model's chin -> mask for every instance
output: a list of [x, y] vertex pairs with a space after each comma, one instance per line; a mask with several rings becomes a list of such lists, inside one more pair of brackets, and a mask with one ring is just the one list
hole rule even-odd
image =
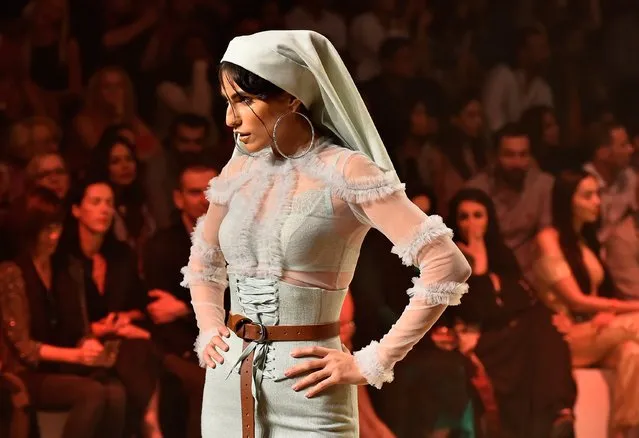
[[256, 153], [261, 151], [270, 145], [260, 141], [253, 141], [250, 136], [244, 136], [239, 139], [245, 150], [249, 153]]

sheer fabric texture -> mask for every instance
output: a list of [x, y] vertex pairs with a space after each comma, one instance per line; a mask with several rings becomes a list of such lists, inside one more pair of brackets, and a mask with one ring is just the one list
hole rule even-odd
[[193, 246], [188, 266], [184, 268], [185, 285], [190, 287], [200, 333], [196, 346], [198, 356], [224, 322], [223, 296], [229, 274], [241, 277], [275, 279], [296, 285], [318, 287], [328, 291], [346, 289], [352, 279], [362, 240], [371, 226], [377, 228], [395, 244], [394, 251], [405, 264], [419, 267], [420, 273], [409, 292], [410, 302], [393, 328], [380, 340], [355, 353], [357, 364], [369, 383], [377, 387], [392, 380], [393, 365], [403, 358], [439, 317], [447, 305], [457, 305], [468, 287], [464, 283], [470, 274], [469, 264], [451, 239], [452, 233], [437, 216], [427, 216], [408, 199], [394, 172], [386, 172], [365, 156], [323, 140], [304, 158], [292, 160], [277, 159], [268, 148], [252, 156], [234, 157], [211, 183], [207, 196], [211, 203], [207, 215], [200, 220], [193, 234]]

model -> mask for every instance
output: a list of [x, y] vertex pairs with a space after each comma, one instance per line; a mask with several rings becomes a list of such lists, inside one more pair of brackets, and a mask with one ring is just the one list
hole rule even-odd
[[[310, 31], [269, 31], [232, 39], [220, 65], [220, 90], [227, 100], [226, 124], [234, 129], [236, 152], [206, 193], [211, 207], [195, 228], [190, 260], [184, 271], [184, 285], [189, 286], [200, 331], [195, 347], [202, 365], [207, 367], [202, 416], [202, 437], [299, 437], [358, 437], [356, 385], [368, 383], [379, 388], [393, 379], [393, 366], [419, 341], [447, 306], [459, 303], [471, 271], [467, 261], [452, 240], [452, 233], [438, 216], [427, 216], [408, 200], [358, 90], [336, 50], [325, 37]], [[342, 302], [354, 272], [362, 240], [371, 226], [381, 230], [395, 245], [393, 250], [405, 264], [419, 266], [420, 274], [409, 291], [410, 302], [393, 328], [380, 340], [351, 355], [339, 341], [339, 316]], [[222, 297], [228, 284], [231, 295], [231, 312], [226, 323]]]

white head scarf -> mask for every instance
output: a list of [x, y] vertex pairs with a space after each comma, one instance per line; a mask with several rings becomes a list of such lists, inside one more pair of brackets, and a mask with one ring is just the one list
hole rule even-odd
[[393, 165], [361, 96], [339, 54], [327, 38], [313, 31], [297, 30], [293, 31], [267, 31], [234, 38], [230, 43], [222, 60], [235, 64], [267, 80], [300, 100], [310, 112], [312, 121], [327, 128], [343, 142], [343, 146], [363, 152], [381, 168], [388, 171], [394, 170]]

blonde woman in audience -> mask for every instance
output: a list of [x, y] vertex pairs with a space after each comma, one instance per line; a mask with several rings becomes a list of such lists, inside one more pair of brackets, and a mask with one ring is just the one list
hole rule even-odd
[[41, 187], [49, 189], [57, 195], [61, 200], [65, 199], [70, 187], [70, 179], [63, 157], [57, 153], [52, 152], [35, 155], [30, 161], [26, 168], [26, 182], [28, 187]]
[[564, 334], [570, 346], [575, 367], [598, 366], [615, 369], [616, 375], [613, 421], [616, 438], [622, 438], [628, 429], [639, 425], [639, 331], [639, 301], [622, 301], [604, 297], [602, 293], [613, 293], [614, 286], [608, 278], [599, 258], [594, 227], [600, 211], [599, 185], [594, 177], [583, 171], [562, 173], [556, 180], [552, 195], [553, 226], [541, 231], [538, 236], [541, 256], [536, 265], [536, 270], [541, 298], [556, 314], [554, 318], [555, 324]]
[[136, 137], [136, 143], [138, 150], [138, 158], [144, 161], [158, 150], [159, 143], [151, 131], [139, 117], [137, 113], [133, 86], [129, 77], [120, 67], [104, 67], [93, 75], [89, 82], [85, 105], [81, 112], [77, 115], [73, 122], [73, 129], [75, 138], [73, 155], [78, 157], [69, 165], [73, 170], [84, 165], [87, 157], [87, 151], [96, 146], [104, 131], [108, 127], [115, 124], [127, 124], [133, 127]]

